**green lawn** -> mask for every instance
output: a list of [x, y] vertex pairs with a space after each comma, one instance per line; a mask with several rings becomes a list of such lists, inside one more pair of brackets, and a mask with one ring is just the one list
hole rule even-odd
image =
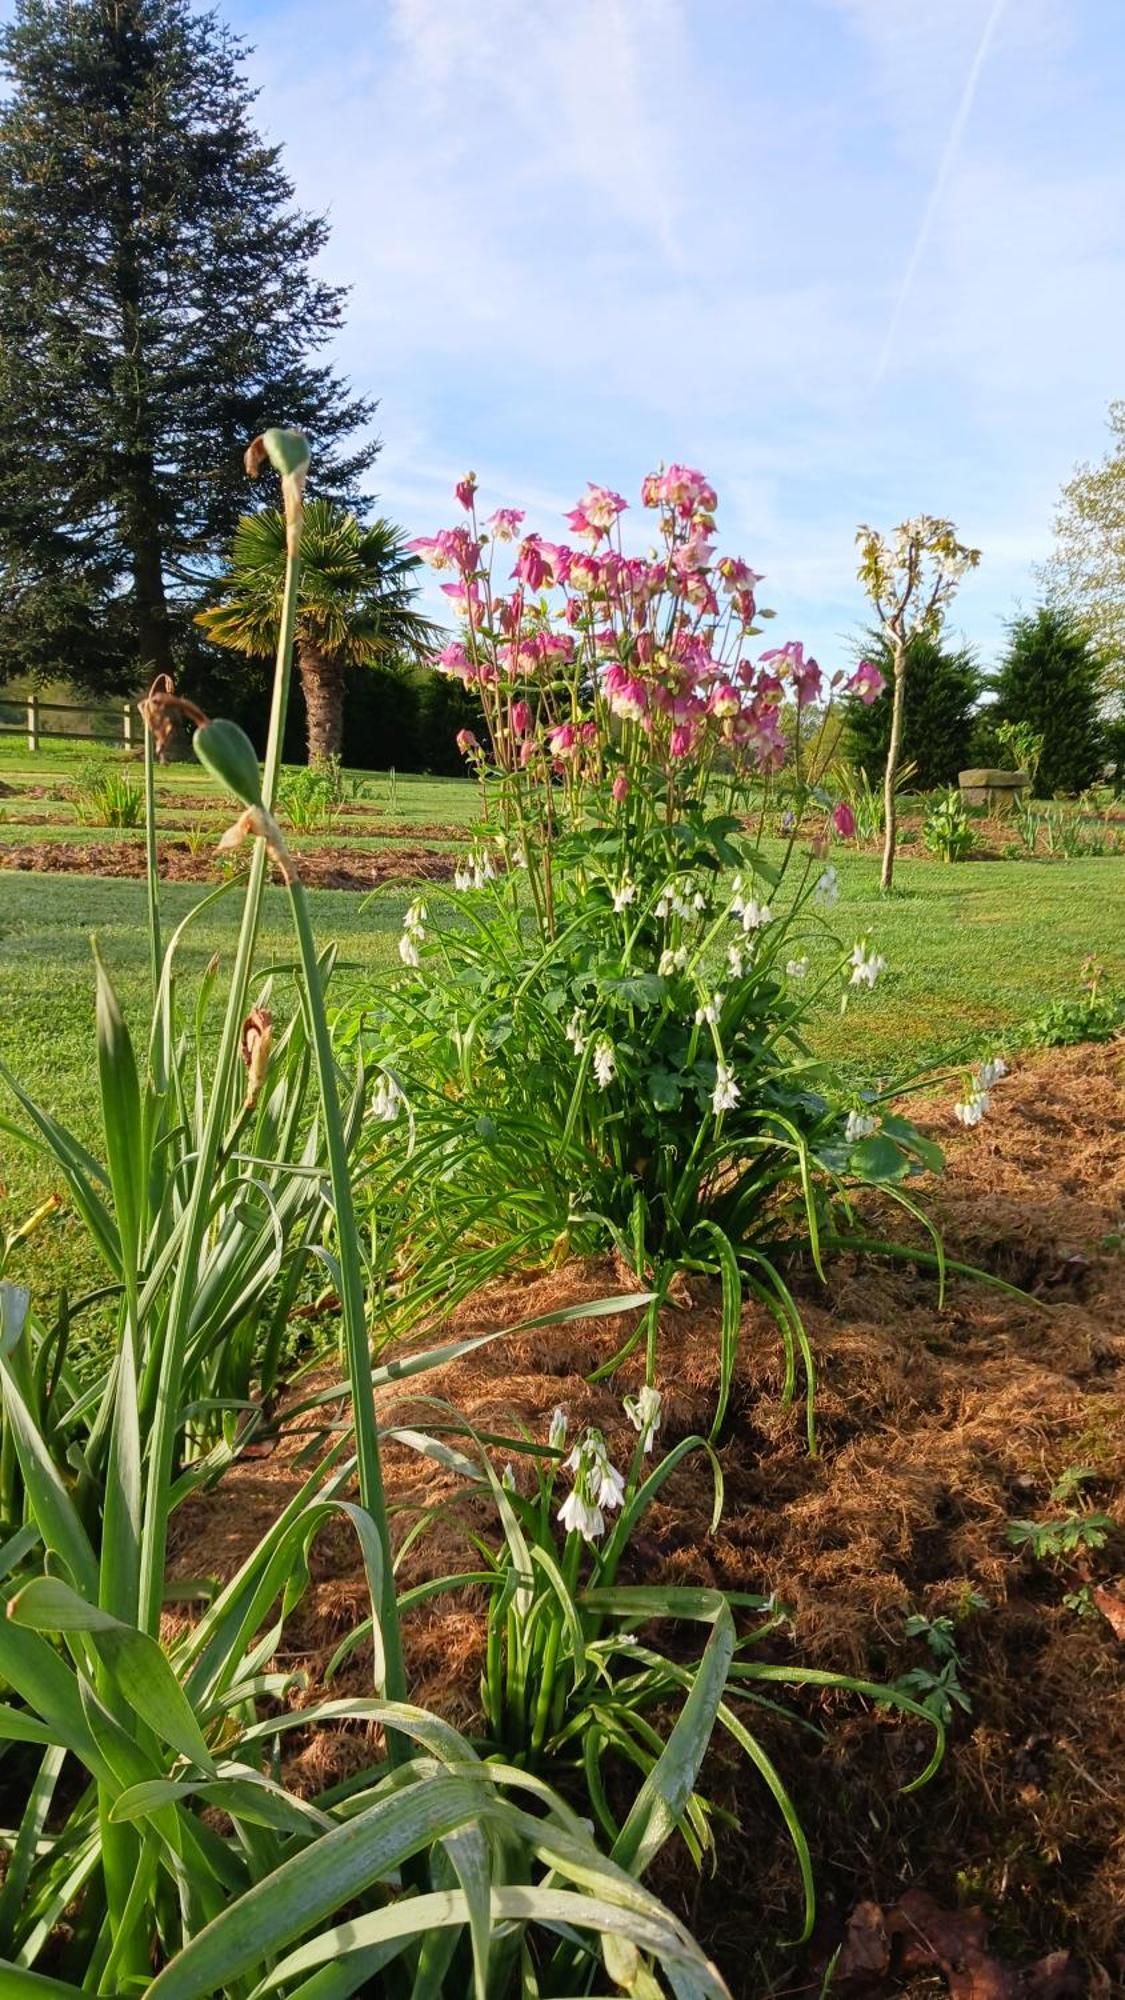
[[[875, 992], [856, 993], [843, 1016], [826, 1002], [814, 1028], [817, 1044], [838, 1058], [850, 1077], [896, 1077], [963, 1052], [1001, 1049], [1031, 1012], [1053, 997], [1074, 992], [1083, 958], [1095, 952], [1116, 982], [1125, 982], [1125, 858], [1060, 863], [972, 862], [948, 868], [905, 855], [899, 860], [899, 891], [887, 902], [880, 898], [875, 857], [840, 855], [841, 898], [836, 914], [845, 941], [868, 933], [889, 964]], [[0, 872], [0, 1057], [52, 1111], [88, 1140], [94, 1135], [91, 937], [96, 935], [126, 1011], [137, 1026], [146, 1018], [147, 972], [143, 882]], [[341, 892], [315, 891], [311, 899], [318, 935], [339, 948], [338, 993], [356, 992], [396, 964], [395, 945], [406, 896], [391, 888], [374, 902]], [[52, 1184], [41, 1163], [0, 1132], [0, 1221], [13, 1225]], [[25, 1258], [40, 1282], [81, 1281], [92, 1269], [75, 1223], [63, 1217]], [[214, 907], [182, 953], [184, 983], [196, 979], [213, 952], [233, 949], [240, 900], [237, 891]], [[290, 956], [287, 903], [279, 890], [266, 892], [262, 961]], [[170, 885], [163, 896], [169, 926], [205, 892], [194, 885]], [[473, 787], [449, 781], [448, 794], [468, 821], [475, 809]], [[428, 798], [444, 781], [399, 780]]]

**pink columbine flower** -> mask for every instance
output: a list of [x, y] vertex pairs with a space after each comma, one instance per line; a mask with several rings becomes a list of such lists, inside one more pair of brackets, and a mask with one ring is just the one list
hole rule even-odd
[[477, 677], [477, 670], [469, 657], [463, 644], [458, 641], [450, 641], [436, 658], [434, 664], [439, 671], [455, 677], [466, 683]]
[[585, 496], [566, 517], [573, 532], [596, 536], [609, 531], [621, 512], [626, 511], [627, 503], [622, 496], [609, 489], [590, 482]]
[[658, 491], [661, 503], [676, 510], [684, 519], [690, 519], [694, 514], [712, 514], [717, 506], [717, 497], [714, 489], [701, 471], [673, 463], [659, 479]]
[[466, 512], [471, 512], [477, 488], [477, 482], [475, 473], [469, 472], [457, 483], [454, 489], [455, 497]]
[[876, 700], [886, 686], [885, 678], [876, 665], [868, 660], [863, 660], [846, 684], [848, 691], [857, 695], [863, 704], [869, 706]]
[[533, 717], [530, 707], [526, 701], [518, 700], [512, 704], [510, 715], [511, 726], [515, 735], [522, 738], [528, 734], [532, 726]]
[[691, 723], [675, 725], [671, 733], [669, 747], [671, 756], [676, 759], [683, 759], [690, 755], [694, 747], [696, 736], [696, 726]]
[[533, 591], [539, 590], [543, 585], [553, 583], [555, 574], [548, 556], [553, 553], [537, 534], [531, 534], [524, 539], [520, 545], [513, 574]]
[[499, 508], [489, 518], [485, 525], [494, 540], [507, 542], [516, 539], [525, 517], [523, 511], [511, 508]]
[[727, 717], [738, 713], [741, 707], [741, 699], [738, 689], [729, 682], [719, 683], [713, 691], [708, 702], [709, 712], [720, 717]]
[[844, 838], [850, 838], [854, 836], [856, 829], [856, 825], [854, 813], [851, 807], [847, 802], [841, 801], [836, 804], [832, 812], [833, 823], [837, 834]]
[[578, 743], [578, 735], [573, 725], [564, 723], [550, 730], [547, 735], [547, 745], [552, 755], [558, 758], [565, 758], [573, 755]]
[[645, 715], [648, 705], [648, 692], [644, 683], [635, 678], [627, 677], [608, 691], [609, 705], [613, 713], [627, 720], [640, 721]]
[[627, 773], [619, 772], [615, 777], [612, 788], [612, 798], [617, 803], [621, 803], [628, 797], [630, 790], [630, 782]]
[[481, 755], [481, 745], [472, 730], [462, 729], [456, 735], [456, 745], [461, 754], [467, 758]]
[[593, 593], [600, 587], [602, 579], [601, 564], [594, 555], [581, 552], [571, 553], [566, 579], [572, 589], [580, 593]]

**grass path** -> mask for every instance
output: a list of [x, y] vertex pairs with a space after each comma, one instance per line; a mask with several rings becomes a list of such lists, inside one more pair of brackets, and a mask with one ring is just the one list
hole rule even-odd
[[[883, 901], [874, 857], [843, 855], [838, 927], [846, 942], [868, 933], [889, 964], [875, 992], [855, 996], [844, 1015], [826, 1004], [813, 1030], [818, 1047], [837, 1058], [850, 1078], [893, 1077], [940, 1064], [959, 1050], [998, 1047], [1046, 1000], [1074, 991], [1083, 959], [1094, 952], [1117, 983], [1125, 983], [1125, 860], [1113, 858], [1067, 863], [970, 862], [949, 869], [904, 855], [899, 865], [899, 893]], [[49, 1109], [89, 1142], [95, 1130], [91, 938], [94, 934], [134, 1027], [147, 1017], [147, 972], [143, 882], [0, 872], [0, 1057]], [[406, 896], [393, 889], [374, 901], [331, 890], [311, 894], [316, 932], [339, 947], [338, 992], [357, 992], [397, 964], [395, 946]], [[13, 1226], [53, 1184], [42, 1162], [0, 1131], [0, 1225]], [[36, 1283], [82, 1282], [90, 1273], [88, 1253], [73, 1219], [63, 1216], [22, 1256]], [[217, 904], [185, 943], [181, 964], [185, 987], [197, 979], [213, 951], [233, 952], [240, 900], [237, 892]], [[288, 907], [280, 890], [266, 893], [261, 962], [289, 960]], [[200, 887], [169, 884], [163, 901], [169, 930], [202, 895]]]

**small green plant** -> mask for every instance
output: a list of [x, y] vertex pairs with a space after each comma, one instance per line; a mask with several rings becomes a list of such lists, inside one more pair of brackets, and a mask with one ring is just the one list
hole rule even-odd
[[144, 791], [125, 773], [92, 760], [81, 766], [70, 795], [80, 825], [131, 828], [141, 825], [144, 812]]
[[1026, 722], [1002, 721], [995, 726], [995, 734], [999, 743], [1012, 760], [1012, 768], [1027, 773], [1030, 785], [1034, 784], [1044, 749], [1045, 737]]
[[1106, 970], [1093, 959], [1087, 959], [1082, 969], [1079, 995], [1050, 1002], [1029, 1019], [1024, 1031], [1024, 1040], [1033, 1046], [1060, 1047], [1109, 1041], [1125, 1026], [1125, 997], [1104, 986]]
[[336, 822], [346, 801], [346, 785], [338, 759], [327, 759], [323, 763], [287, 770], [282, 775], [279, 786], [279, 798], [282, 817], [295, 832], [306, 835], [330, 831]]
[[213, 850], [215, 842], [215, 830], [205, 819], [196, 819], [184, 830], [183, 837], [184, 843], [191, 858], [197, 859]]
[[972, 852], [974, 844], [974, 833], [963, 801], [958, 791], [952, 788], [928, 809], [923, 824], [923, 840], [928, 850], [937, 855], [947, 864], [966, 859]]
[[963, 1662], [957, 1639], [957, 1626], [974, 1613], [987, 1608], [987, 1600], [979, 1593], [969, 1588], [958, 1604], [956, 1618], [944, 1615], [932, 1619], [921, 1613], [909, 1614], [904, 1625], [905, 1638], [925, 1640], [932, 1662], [915, 1668], [899, 1678], [895, 1685], [900, 1691], [913, 1697], [945, 1728], [953, 1721], [955, 1707], [970, 1715], [973, 1704], [960, 1679]]
[[1007, 1539], [1013, 1547], [1027, 1550], [1037, 1561], [1061, 1562], [1102, 1549], [1115, 1524], [1112, 1518], [1100, 1513], [1079, 1514], [1071, 1512], [1064, 1516], [1044, 1522], [1016, 1519], [1008, 1522]]

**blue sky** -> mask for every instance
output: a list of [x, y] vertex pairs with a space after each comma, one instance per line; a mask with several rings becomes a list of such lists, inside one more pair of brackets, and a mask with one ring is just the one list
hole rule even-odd
[[[1125, 7], [1120, 0], [318, 0], [226, 0], [221, 11], [253, 42], [260, 124], [284, 145], [300, 199], [333, 221], [325, 271], [354, 287], [338, 361], [360, 388], [378, 396], [384, 449], [373, 478], [385, 509], [417, 533], [452, 520], [451, 482], [472, 466], [488, 503], [528, 506], [532, 524], [552, 533], [591, 477], [635, 498], [641, 475], [663, 458], [703, 466], [720, 491], [721, 545], [766, 572], [780, 636], [799, 637], [834, 665], [863, 613], [852, 553], [857, 521], [887, 526], [919, 510], [950, 515], [984, 558], [963, 589], [954, 621], [992, 658], [1013, 605], [1034, 597], [1033, 565], [1049, 551], [1055, 496], [1075, 460], [1101, 454], [1107, 400], [1125, 393]], [[645, 541], [640, 509], [625, 519]]]

